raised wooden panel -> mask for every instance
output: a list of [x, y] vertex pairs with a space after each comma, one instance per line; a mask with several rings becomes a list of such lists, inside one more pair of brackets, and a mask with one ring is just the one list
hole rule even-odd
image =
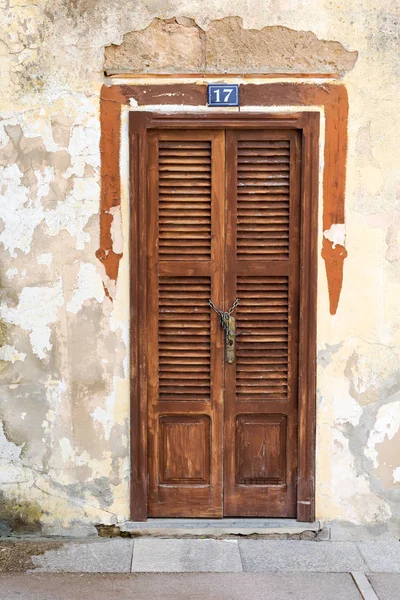
[[287, 260], [289, 255], [289, 209], [290, 177], [290, 140], [285, 140], [239, 139], [237, 149], [237, 253], [238, 259], [264, 260]]
[[210, 313], [208, 302], [211, 291], [211, 284], [210, 277], [159, 277], [159, 401], [210, 401], [210, 358], [211, 346]]
[[271, 485], [284, 484], [286, 479], [286, 443], [287, 419], [286, 415], [273, 414], [269, 415], [242, 415], [237, 417], [236, 430], [236, 484], [257, 485]]
[[286, 400], [288, 392], [288, 314], [289, 294], [288, 277], [260, 276], [237, 276], [237, 295], [240, 299], [240, 303], [237, 309], [237, 329], [240, 334], [237, 338], [236, 355], [236, 392], [238, 401], [253, 400]]
[[160, 140], [158, 149], [159, 221], [159, 254], [160, 260], [210, 260], [211, 253], [211, 140], [191, 140], [186, 141], [182, 140]]
[[210, 476], [210, 419], [206, 416], [178, 416], [160, 417], [160, 424], [160, 480], [160, 484], [209, 484]]

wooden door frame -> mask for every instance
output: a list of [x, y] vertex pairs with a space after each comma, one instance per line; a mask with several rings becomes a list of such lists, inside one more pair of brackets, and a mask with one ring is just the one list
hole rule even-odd
[[146, 133], [148, 129], [237, 129], [296, 129], [301, 131], [302, 140], [301, 185], [300, 271], [300, 307], [301, 323], [299, 335], [299, 355], [298, 406], [299, 411], [298, 434], [297, 521], [312, 522], [315, 518], [315, 438], [316, 416], [316, 354], [317, 274], [318, 206], [319, 174], [319, 133], [320, 115], [318, 111], [306, 111], [291, 113], [204, 113], [159, 113], [132, 111], [129, 115], [130, 161], [130, 275], [131, 279], [130, 296], [130, 340], [131, 390], [131, 519], [144, 522], [147, 518], [148, 483], [147, 464], [147, 381], [145, 349], [147, 295], [146, 234], [147, 212], [143, 199], [146, 195]]

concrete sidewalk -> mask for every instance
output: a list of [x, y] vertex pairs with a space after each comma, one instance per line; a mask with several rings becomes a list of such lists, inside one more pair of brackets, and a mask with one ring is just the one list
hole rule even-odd
[[[256, 574], [248, 573], [156, 574], [123, 574], [119, 575], [91, 574], [64, 574], [0, 574], [0, 599], [6, 600], [109, 600], [244, 600], [347, 600], [362, 600], [350, 574], [324, 574], [280, 573]], [[390, 600], [383, 595], [379, 600]]]
[[243, 598], [277, 600], [306, 600], [320, 598], [326, 600], [400, 600], [400, 543], [396, 541], [386, 542], [349, 542], [248, 539], [166, 539], [162, 538], [112, 539], [97, 538], [90, 540], [20, 540], [6, 539], [0, 542], [0, 598], [26, 600], [58, 600], [94, 597], [98, 600], [112, 596], [116, 598], [155, 599], [201, 598], [208, 599]]

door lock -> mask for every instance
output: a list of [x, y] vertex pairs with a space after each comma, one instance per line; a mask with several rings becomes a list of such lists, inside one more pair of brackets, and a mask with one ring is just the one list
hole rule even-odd
[[225, 349], [226, 361], [230, 364], [235, 363], [236, 343], [236, 320], [233, 316], [229, 316], [227, 324], [225, 331]]
[[236, 319], [231, 315], [239, 303], [239, 299], [237, 297], [231, 308], [225, 312], [218, 309], [209, 298], [209, 306], [218, 314], [220, 321], [220, 326], [225, 334], [225, 358], [227, 363], [231, 364], [235, 362], [236, 344]]

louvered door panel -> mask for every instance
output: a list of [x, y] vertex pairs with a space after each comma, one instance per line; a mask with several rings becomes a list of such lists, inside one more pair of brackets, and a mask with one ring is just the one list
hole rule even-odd
[[183, 260], [191, 258], [210, 260], [211, 254], [211, 141], [175, 141], [169, 140], [159, 142], [159, 252], [161, 260]]
[[224, 511], [227, 516], [293, 517], [296, 513], [295, 477], [297, 461], [297, 370], [299, 267], [299, 212], [300, 202], [299, 169], [301, 154], [299, 134], [294, 130], [280, 131], [253, 131], [227, 132], [227, 238], [230, 243], [226, 250], [227, 306], [238, 296], [239, 304], [235, 314], [237, 330], [235, 363], [225, 365], [225, 448]]
[[210, 398], [210, 381], [211, 365], [210, 361], [211, 347], [210, 313], [208, 303], [211, 294], [210, 277], [160, 277], [159, 282], [159, 401], [192, 401], [200, 400], [209, 402]]
[[239, 260], [249, 258], [256, 260], [287, 260], [289, 255], [289, 188], [290, 166], [290, 148], [289, 141], [283, 140], [238, 140], [237, 153], [237, 252]]
[[241, 334], [237, 339], [236, 356], [236, 393], [238, 401], [264, 401], [287, 400], [288, 390], [288, 277], [249, 277], [237, 276], [237, 296], [241, 299], [237, 311], [237, 327]]
[[149, 515], [154, 517], [193, 516], [222, 517], [222, 412], [223, 357], [222, 340], [216, 319], [211, 317], [208, 300], [211, 296], [221, 303], [223, 295], [224, 230], [223, 225], [224, 175], [224, 132], [198, 131], [155, 131], [149, 135], [149, 218], [148, 222], [149, 250], [148, 272], [149, 302], [148, 362], [149, 474]]

